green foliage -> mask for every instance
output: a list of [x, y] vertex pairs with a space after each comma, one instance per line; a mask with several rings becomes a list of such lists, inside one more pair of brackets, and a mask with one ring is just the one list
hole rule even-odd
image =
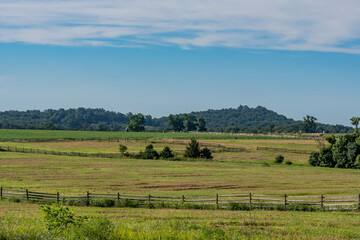
[[353, 117], [350, 119], [352, 126], [353, 124], [355, 128], [354, 132], [356, 135], [360, 135], [358, 127], [360, 121], [360, 117]]
[[119, 151], [121, 155], [126, 156], [130, 153], [127, 152], [128, 147], [127, 149], [127, 146], [120, 144], [119, 145]]
[[170, 114], [167, 119], [168, 123], [168, 125], [173, 131], [178, 132], [183, 131], [185, 127], [184, 126], [184, 120], [182, 116], [178, 115], [174, 115]]
[[190, 142], [186, 147], [185, 154], [184, 152], [184, 157], [193, 158], [199, 158], [200, 156], [200, 148], [199, 144], [197, 140], [193, 138]]
[[316, 132], [317, 125], [315, 121], [318, 119], [314, 117], [309, 115], [305, 115], [307, 116], [302, 119], [304, 120], [303, 122], [300, 126], [301, 130], [306, 133], [312, 133]]
[[293, 163], [289, 160], [288, 160], [284, 162], [286, 163], [284, 164], [288, 165], [292, 165]]
[[151, 144], [147, 146], [146, 147], [146, 148], [144, 152], [139, 152], [137, 156], [134, 157], [145, 159], [158, 159], [159, 157], [159, 155], [155, 149], [154, 149], [152, 144]]
[[161, 158], [166, 159], [173, 158], [174, 156], [174, 155], [171, 149], [169, 148], [171, 147], [165, 146], [163, 150], [161, 151], [159, 155], [160, 155]]
[[130, 116], [130, 120], [127, 124], [127, 130], [133, 132], [140, 132], [145, 130], [145, 118], [142, 114], [138, 114], [136, 115], [132, 115]]
[[211, 159], [213, 158], [210, 150], [206, 147], [202, 149], [200, 149], [200, 145], [198, 141], [197, 140], [193, 138], [190, 142], [186, 147], [185, 154], [184, 152], [184, 157], [189, 158], [198, 158]]
[[279, 155], [275, 157], [274, 163], [279, 164], [281, 164], [284, 160], [284, 156], [283, 155]]
[[194, 115], [186, 114], [185, 114], [183, 118], [184, 118], [185, 124], [184, 123], [185, 127], [185, 131], [195, 131], [197, 128], [197, 120], [195, 116]]
[[326, 135], [325, 140], [332, 145], [335, 144], [336, 140], [335, 136], [332, 134], [327, 136]]
[[334, 137], [327, 138], [326, 140], [330, 142], [331, 146], [327, 148], [321, 149], [319, 153], [312, 153], [309, 159], [309, 163], [314, 166], [328, 167], [349, 168], [357, 168], [360, 166], [357, 162], [357, 157], [360, 153], [360, 146], [357, 140], [356, 135], [352, 134], [349, 134], [341, 136], [336, 140], [334, 140]]
[[63, 206], [55, 204], [50, 206], [48, 205], [42, 206], [41, 205], [40, 210], [43, 215], [43, 218], [45, 222], [45, 226], [50, 230], [56, 230], [65, 228], [73, 226], [81, 226], [83, 223], [87, 218], [88, 217], [75, 216], [75, 215], [72, 210], [66, 207], [61, 207]]
[[115, 205], [115, 200], [109, 199], [100, 199], [98, 200], [92, 200], [90, 203], [91, 206], [100, 207], [114, 207]]
[[202, 132], [208, 131], [207, 130], [206, 126], [206, 122], [204, 118], [205, 117], [199, 117], [197, 121], [197, 131]]
[[310, 155], [308, 162], [310, 165], [314, 166], [318, 166], [320, 165], [319, 160], [319, 153], [317, 152], [312, 152]]
[[200, 158], [208, 159], [212, 159], [213, 158], [212, 155], [211, 150], [206, 147], [200, 150]]

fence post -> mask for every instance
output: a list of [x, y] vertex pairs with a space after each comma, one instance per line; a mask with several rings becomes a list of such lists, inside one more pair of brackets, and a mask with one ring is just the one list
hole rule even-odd
[[360, 211], [360, 193], [358, 196], [358, 202], [357, 211]]
[[149, 193], [148, 197], [148, 201], [150, 204], [151, 200], [151, 195]]
[[87, 206], [89, 206], [90, 202], [90, 194], [88, 190], [87, 193], [87, 197], [86, 195], [87, 199]]
[[26, 191], [26, 199], [29, 200], [29, 192], [27, 188]]
[[323, 208], [324, 198], [323, 194], [322, 196], [321, 194], [321, 205], [320, 203], [321, 207], [322, 208]]
[[120, 201], [120, 193], [118, 191], [117, 196], [117, 201]]
[[182, 195], [182, 203], [186, 202], [185, 201], [185, 197], [186, 196]]
[[249, 207], [250, 211], [252, 207], [252, 195], [253, 194], [249, 193]]
[[284, 210], [286, 211], [287, 200], [287, 196], [285, 193], [284, 195]]
[[2, 200], [3, 192], [3, 187], [0, 187], [0, 200]]
[[216, 206], [218, 206], [218, 194], [216, 194]]
[[60, 195], [58, 191], [57, 193], [57, 201], [58, 205], [60, 201]]

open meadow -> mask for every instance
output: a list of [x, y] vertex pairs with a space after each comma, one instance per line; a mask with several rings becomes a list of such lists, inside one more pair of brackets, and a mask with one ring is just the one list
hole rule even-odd
[[[45, 141], [14, 141], [18, 138], [1, 137], [0, 148], [16, 147], [18, 152], [0, 151], [0, 186], [10, 188], [52, 193], [83, 195], [88, 191], [92, 193], [112, 193], [150, 195], [174, 197], [186, 196], [190, 197], [209, 196], [232, 194], [282, 194], [308, 196], [331, 195], [359, 195], [360, 170], [312, 167], [307, 163], [310, 151], [317, 151], [323, 142], [318, 140], [304, 139], [247, 137], [230, 135], [196, 135], [199, 142], [213, 151], [213, 159], [184, 159], [180, 161], [135, 159], [122, 156], [108, 157], [91, 157], [56, 155], [56, 152], [107, 153], [119, 154], [119, 144], [127, 146], [130, 153], [142, 151], [151, 143], [158, 152], [168, 145], [178, 156], [183, 153], [189, 140], [195, 134], [167, 134], [139, 133], [139, 138], [130, 138], [122, 136], [129, 133], [113, 133], [112, 140], [100, 140], [96, 132], [75, 132], [80, 136], [87, 136], [87, 139], [67, 140], [57, 141], [52, 137], [59, 133], [46, 131], [53, 140]], [[79, 215], [88, 215], [109, 219], [114, 225], [118, 240], [120, 235], [125, 239], [256, 239], [276, 238], [289, 239], [297, 238], [302, 239], [316, 238], [329, 239], [354, 239], [360, 237], [358, 229], [360, 216], [357, 212], [320, 212], [248, 211], [168, 209], [75, 207], [75, 212]], [[5, 200], [0, 201], [2, 229], [20, 229], [37, 232], [42, 226], [39, 218], [39, 204], [15, 203]], [[280, 154], [293, 164], [275, 164], [274, 159]], [[47, 150], [47, 154], [21, 152], [22, 148]], [[5, 136], [15, 135], [9, 129]], [[43, 131], [38, 139], [46, 139]]]

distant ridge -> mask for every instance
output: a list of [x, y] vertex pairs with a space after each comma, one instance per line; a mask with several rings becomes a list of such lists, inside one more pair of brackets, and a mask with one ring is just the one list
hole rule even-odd
[[[51, 109], [43, 111], [36, 110], [20, 111], [10, 111], [0, 112], [0, 128], [7, 129], [48, 129], [71, 130], [110, 131], [124, 131], [129, 120], [131, 113], [127, 114], [119, 113], [98, 108], [79, 108], [75, 109], [61, 109], [55, 110]], [[241, 105], [237, 108], [229, 108], [217, 110], [210, 109], [206, 111], [200, 111], [188, 113], [198, 117], [204, 117], [209, 131], [228, 132], [240, 132], [263, 133], [271, 131], [282, 132], [299, 132], [301, 121], [296, 121], [260, 106], [253, 108]], [[153, 118], [149, 115], [145, 116], [146, 122], [146, 129], [149, 131], [164, 131], [168, 130], [167, 121], [167, 117]], [[317, 132], [346, 133], [354, 130], [350, 127], [339, 125], [317, 124]]]

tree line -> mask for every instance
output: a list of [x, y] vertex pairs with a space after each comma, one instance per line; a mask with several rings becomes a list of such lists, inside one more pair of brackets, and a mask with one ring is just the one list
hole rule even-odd
[[288, 133], [305, 132], [348, 133], [354, 130], [353, 128], [340, 125], [333, 125], [317, 123], [315, 117], [307, 116], [301, 121], [296, 121], [260, 106], [253, 108], [241, 105], [237, 108], [232, 108], [194, 112], [186, 114], [171, 114], [166, 117], [154, 118], [150, 115], [136, 114], [129, 113], [125, 114], [105, 110], [100, 108], [92, 109], [88, 108], [66, 109], [55, 110], [51, 109], [43, 111], [36, 110], [22, 111], [10, 111], [0, 112], [0, 128], [5, 129], [37, 129], [60, 130], [112, 131], [200, 131], [223, 132], [236, 133], [240, 132], [251, 133]]

